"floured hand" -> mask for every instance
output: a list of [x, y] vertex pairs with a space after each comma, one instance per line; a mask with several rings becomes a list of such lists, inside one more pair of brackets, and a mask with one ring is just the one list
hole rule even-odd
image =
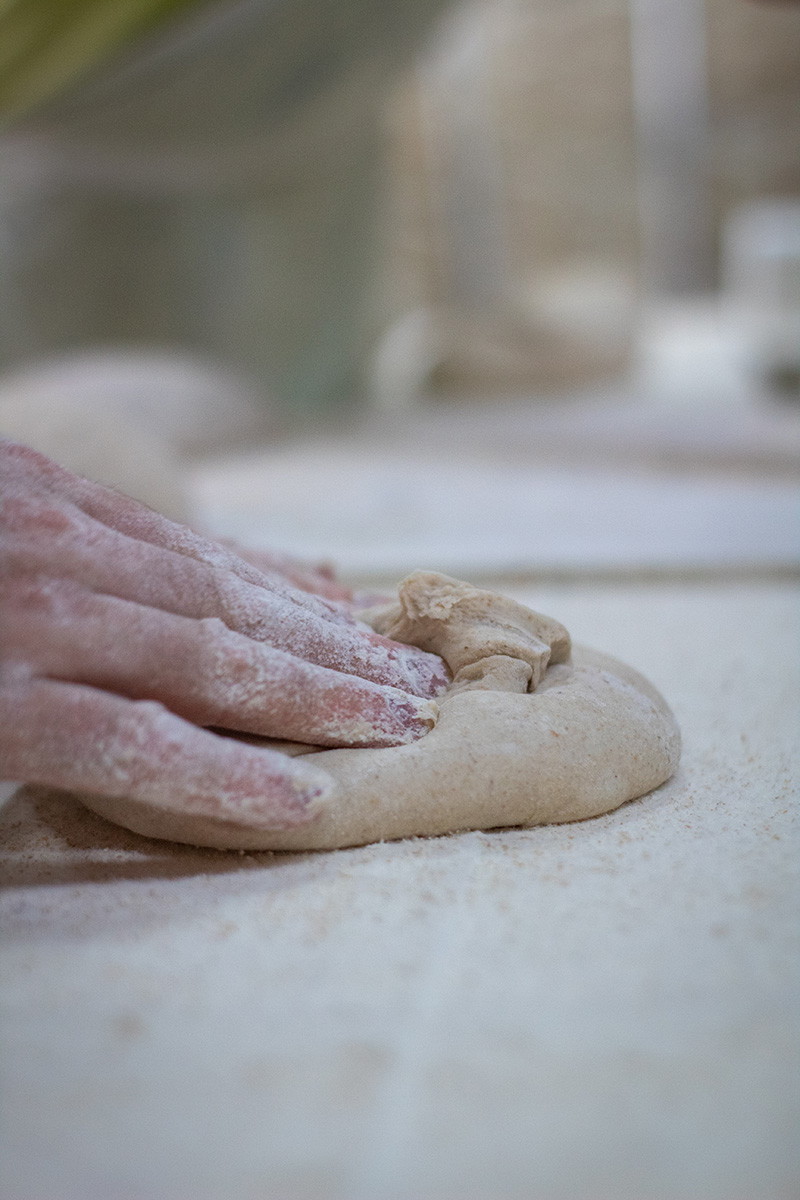
[[221, 544], [242, 559], [264, 572], [271, 574], [278, 573], [297, 588], [351, 606], [354, 600], [353, 591], [339, 582], [332, 566], [328, 563], [309, 564], [286, 554], [241, 546], [231, 539], [223, 539]]
[[288, 828], [312, 819], [332, 787], [326, 775], [312, 765], [214, 734], [207, 726], [326, 746], [391, 746], [413, 741], [434, 726], [437, 709], [431, 698], [443, 691], [449, 676], [440, 657], [381, 637], [354, 619], [345, 604], [295, 588], [279, 570], [265, 571], [118, 493], [76, 477], [30, 449], [0, 439], [0, 777], [102, 794], [132, 796], [164, 810], [202, 813], [265, 828]]

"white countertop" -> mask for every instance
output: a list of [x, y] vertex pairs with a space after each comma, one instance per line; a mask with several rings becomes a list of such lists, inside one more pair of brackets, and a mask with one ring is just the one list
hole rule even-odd
[[800, 563], [800, 487], [793, 478], [669, 472], [634, 463], [623, 469], [606, 462], [567, 465], [488, 461], [474, 451], [466, 455], [344, 442], [331, 444], [299, 443], [195, 469], [190, 490], [202, 526], [256, 548], [280, 546], [300, 557], [333, 560], [347, 576], [368, 579], [379, 575], [396, 580], [419, 566], [464, 577], [535, 572], [567, 574], [783, 569]]
[[686, 741], [677, 777], [654, 794], [605, 817], [574, 825], [468, 834], [307, 855], [231, 855], [147, 841], [109, 825], [68, 801], [19, 792], [0, 813], [4, 863], [2, 997], [3, 1065], [0, 1179], [7, 1200], [639, 1200], [784, 1200], [798, 1187], [798, 852], [797, 819], [798, 605], [792, 584], [766, 578], [696, 582], [575, 582], [513, 590], [516, 596], [563, 620], [576, 638], [623, 657], [649, 675], [675, 707]]

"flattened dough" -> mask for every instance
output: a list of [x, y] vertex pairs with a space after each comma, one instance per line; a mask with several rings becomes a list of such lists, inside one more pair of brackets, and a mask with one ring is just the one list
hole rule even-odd
[[632, 668], [587, 648], [573, 647], [563, 626], [508, 599], [433, 573], [416, 572], [399, 586], [399, 604], [365, 614], [379, 632], [442, 654], [454, 673], [454, 682], [440, 701], [440, 719], [432, 732], [412, 744], [392, 748], [319, 750], [282, 743], [265, 743], [290, 754], [307, 753], [339, 783], [329, 809], [309, 826], [282, 832], [255, 830], [230, 822], [166, 812], [129, 799], [82, 795], [83, 803], [104, 817], [143, 835], [216, 848], [296, 850], [329, 849], [413, 836], [428, 836], [463, 830], [572, 821], [605, 813], [656, 788], [675, 772], [680, 754], [680, 734], [672, 713], [655, 688]]

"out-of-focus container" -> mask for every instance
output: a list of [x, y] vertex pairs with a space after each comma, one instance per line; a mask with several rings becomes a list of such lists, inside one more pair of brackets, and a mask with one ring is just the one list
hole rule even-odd
[[800, 198], [772, 198], [740, 206], [731, 216], [724, 227], [722, 246], [722, 279], [724, 292], [738, 313], [748, 348], [748, 369], [758, 382], [765, 383], [775, 392], [800, 397]]

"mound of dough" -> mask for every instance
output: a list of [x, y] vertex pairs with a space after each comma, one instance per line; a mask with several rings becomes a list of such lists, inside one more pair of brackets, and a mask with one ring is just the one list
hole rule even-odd
[[314, 762], [335, 778], [339, 786], [330, 806], [312, 825], [283, 832], [256, 831], [230, 822], [164, 812], [129, 799], [82, 795], [84, 804], [111, 820], [143, 835], [216, 848], [294, 850], [331, 849], [385, 840], [505, 826], [524, 826], [577, 820], [605, 813], [657, 787], [674, 773], [680, 754], [680, 734], [672, 713], [655, 688], [632, 668], [587, 648], [573, 647], [563, 626], [508, 599], [440, 575], [416, 572], [400, 585], [398, 604], [364, 614], [379, 632], [441, 654], [453, 671], [454, 682], [440, 701], [440, 719], [432, 732], [412, 744], [390, 748], [319, 750], [313, 747], [264, 742], [288, 754], [315, 754]]

